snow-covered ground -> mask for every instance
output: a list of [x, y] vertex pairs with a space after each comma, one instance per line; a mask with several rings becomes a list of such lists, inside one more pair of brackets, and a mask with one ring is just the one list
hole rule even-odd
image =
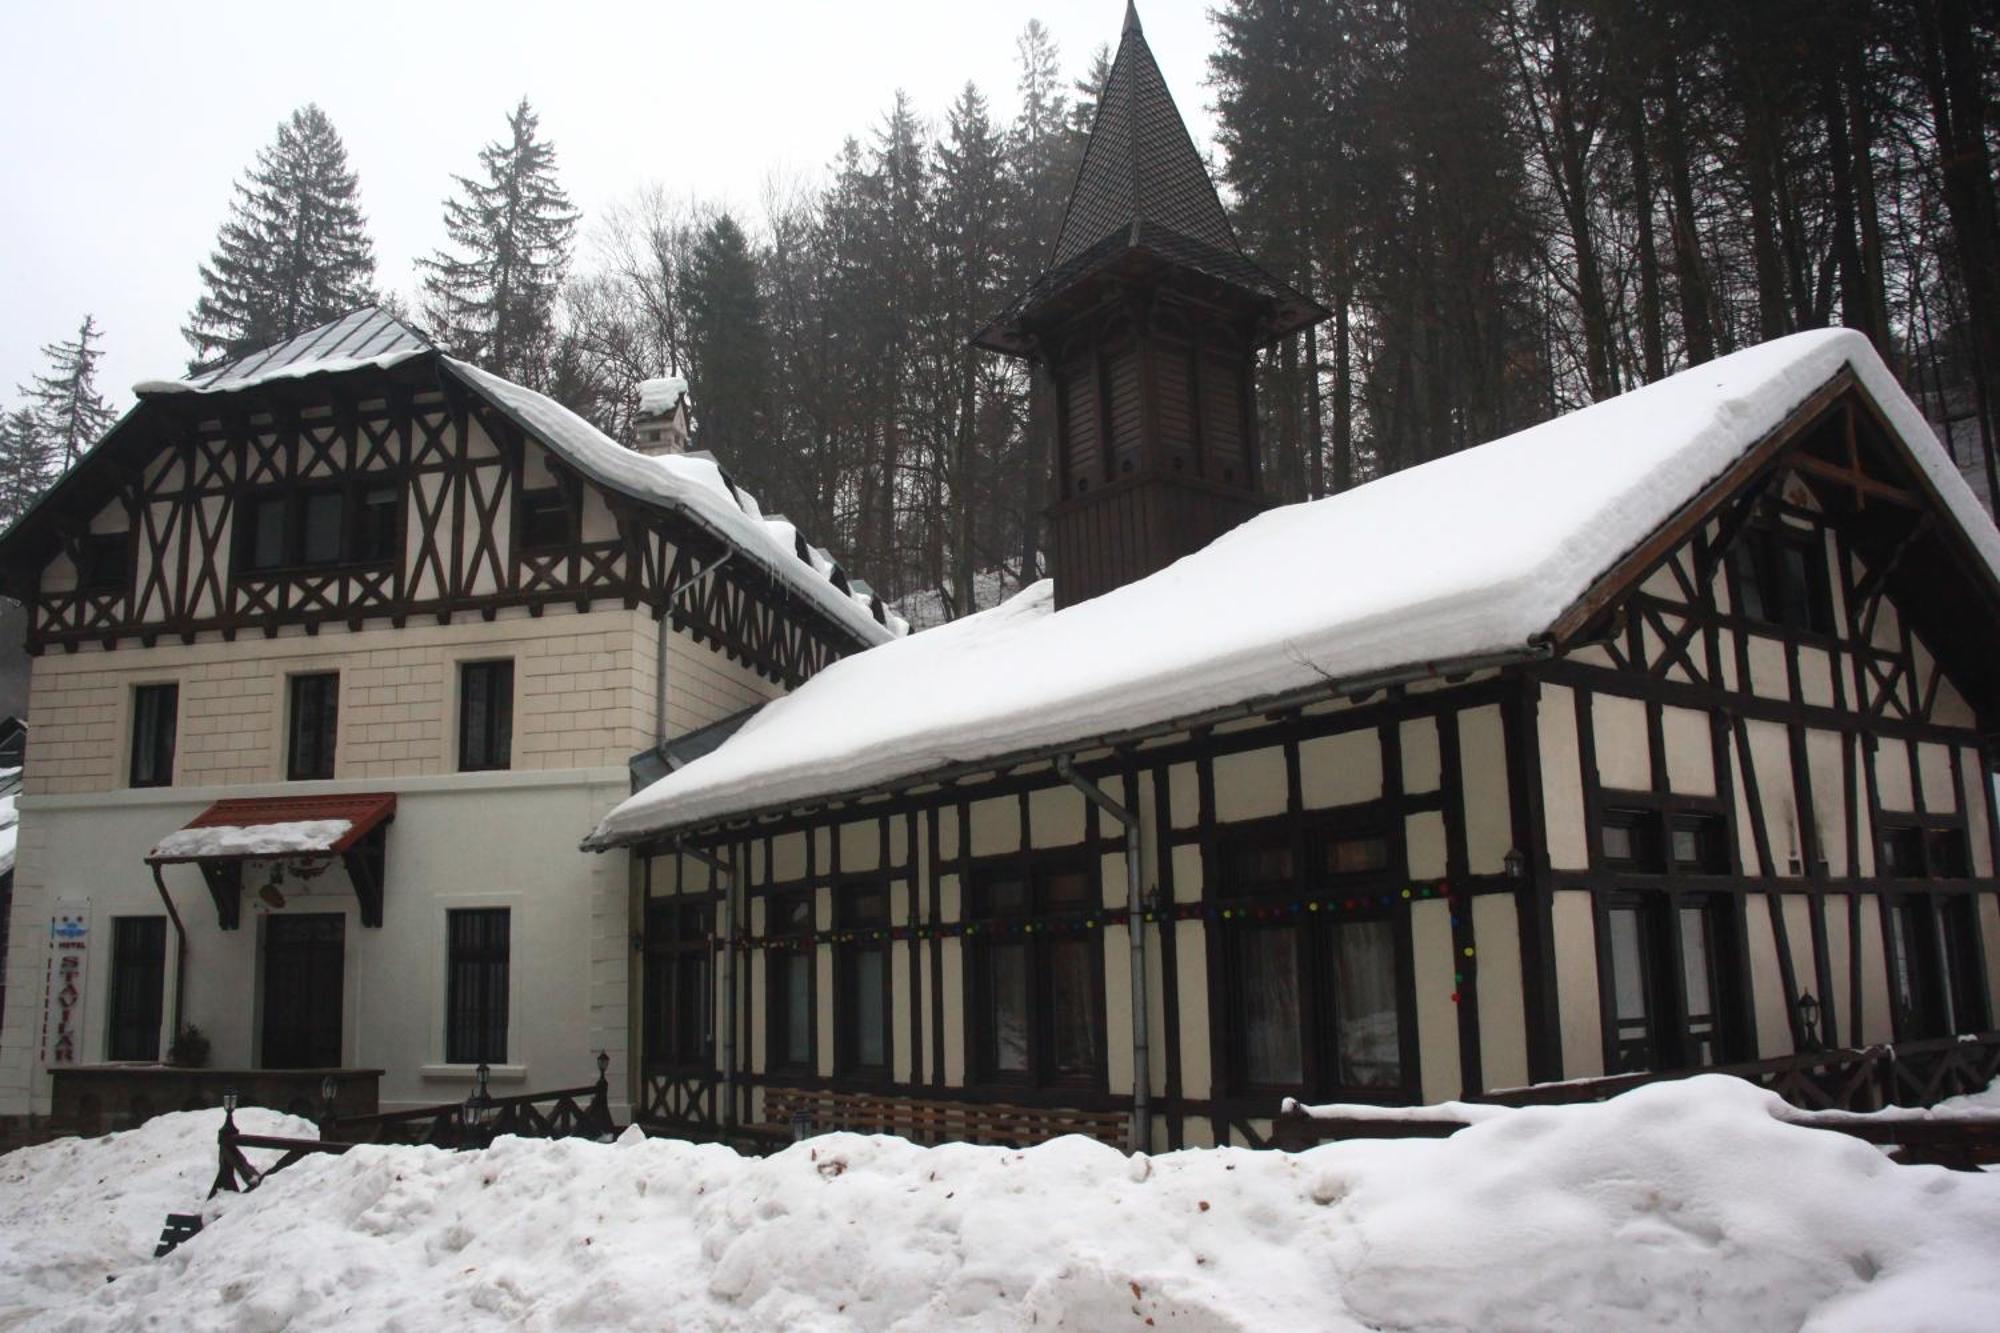
[[0, 1327], [256, 1329], [1108, 1329], [1993, 1329], [2000, 1309], [2000, 1177], [1896, 1165], [1857, 1139], [1782, 1122], [1777, 1100], [1738, 1080], [1710, 1077], [1647, 1087], [1603, 1105], [1508, 1111], [1445, 1140], [1347, 1142], [1296, 1154], [1210, 1149], [1134, 1159], [1080, 1138], [1021, 1152], [966, 1146], [922, 1149], [891, 1138], [827, 1135], [766, 1159], [628, 1132], [616, 1145], [505, 1139], [484, 1154], [373, 1147], [292, 1167], [249, 1196], [223, 1200], [204, 1233], [164, 1260], [146, 1258], [165, 1212], [195, 1209], [213, 1171], [214, 1114], [171, 1116], [114, 1138], [25, 1150], [0, 1162]]

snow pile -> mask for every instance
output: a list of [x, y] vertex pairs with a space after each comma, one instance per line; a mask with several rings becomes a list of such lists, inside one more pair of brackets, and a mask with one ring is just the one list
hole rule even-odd
[[1880, 405], [1982, 557], [2000, 571], [2000, 536], [1863, 335], [1837, 329], [1797, 335], [1751, 348], [1519, 433], [1321, 500], [1266, 511], [1161, 572], [1053, 615], [1049, 588], [1032, 587], [993, 612], [841, 661], [765, 709], [722, 748], [627, 800], [602, 821], [591, 843], [628, 840], [736, 814], [868, 789], [960, 763], [1034, 752], [1335, 680], [1488, 654], [1525, 653], [1594, 582], [1847, 365]]
[[257, 856], [328, 851], [353, 828], [347, 819], [320, 819], [239, 826], [218, 825], [183, 828], [166, 836], [149, 854], [148, 860], [226, 856]]
[[675, 375], [643, 380], [638, 384], [639, 406], [640, 414], [649, 416], [669, 414], [688, 391], [688, 383], [684, 377]]
[[[166, 1260], [136, 1264], [59, 1312], [61, 1328], [180, 1328], [873, 1329], [877, 1328], [1482, 1329], [1990, 1328], [2000, 1289], [2000, 1178], [1897, 1165], [1855, 1139], [1782, 1122], [1777, 1099], [1740, 1081], [1714, 1076], [1652, 1086], [1600, 1106], [1523, 1109], [1445, 1139], [1347, 1142], [1293, 1156], [1228, 1148], [1134, 1158], [1077, 1137], [1023, 1152], [831, 1134], [759, 1161], [716, 1147], [627, 1135], [614, 1145], [505, 1139], [485, 1154], [371, 1146], [286, 1169]], [[13, 1228], [57, 1207], [31, 1178], [17, 1185]]]
[[21, 793], [21, 768], [0, 769], [0, 799], [0, 876], [14, 869], [19, 829], [18, 799]]
[[[0, 1156], [0, 1328], [10, 1328], [31, 1315], [100, 1292], [109, 1280], [149, 1265], [167, 1213], [206, 1211], [211, 1217], [241, 1206], [244, 1197], [223, 1194], [203, 1210], [202, 1201], [215, 1179], [221, 1110], [163, 1114], [135, 1130], [93, 1139], [63, 1139]], [[248, 1134], [316, 1138], [313, 1123], [262, 1108], [243, 1108], [236, 1113], [237, 1128]], [[272, 1164], [277, 1152], [246, 1149], [246, 1156], [260, 1169]]]

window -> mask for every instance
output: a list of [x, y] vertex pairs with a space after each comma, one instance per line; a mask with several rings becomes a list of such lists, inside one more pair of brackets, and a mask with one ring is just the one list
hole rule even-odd
[[1779, 524], [1746, 529], [1728, 555], [1733, 604], [1740, 615], [1748, 619], [1820, 634], [1831, 634], [1834, 630], [1824, 545], [1816, 532]]
[[1694, 894], [1670, 900], [1661, 894], [1613, 898], [1605, 910], [1603, 963], [1607, 971], [1610, 1006], [1610, 1073], [1627, 1073], [1717, 1064], [1731, 1057], [1734, 1047], [1734, 986], [1729, 964], [1735, 957], [1733, 929], [1723, 899]]
[[[1231, 1082], [1240, 1093], [1291, 1091], [1320, 1096], [1345, 1091], [1376, 1093], [1404, 1090], [1411, 1075], [1405, 1061], [1403, 994], [1408, 965], [1403, 936], [1391, 906], [1380, 904], [1375, 889], [1388, 886], [1397, 855], [1390, 836], [1374, 830], [1287, 829], [1235, 838], [1221, 850], [1221, 893], [1238, 904], [1224, 925], [1231, 1033]], [[1356, 894], [1334, 911], [1296, 911], [1296, 897], [1327, 892]]]
[[134, 689], [132, 735], [129, 778], [131, 787], [158, 787], [171, 785], [173, 773], [177, 714], [177, 683], [138, 686]]
[[771, 945], [765, 953], [768, 982], [768, 1065], [773, 1071], [810, 1074], [815, 1071], [815, 998], [814, 897], [810, 891], [771, 895], [766, 901], [766, 933]]
[[886, 1079], [889, 1075], [890, 1011], [887, 928], [889, 924], [888, 889], [880, 883], [846, 884], [835, 889], [837, 925], [855, 936], [840, 945], [836, 958], [836, 1057], [838, 1073]]
[[1723, 815], [1713, 810], [1662, 809], [1653, 793], [1615, 793], [1599, 818], [1600, 856], [1607, 869], [1631, 874], [1727, 874], [1730, 865], [1729, 840]]
[[290, 685], [290, 718], [287, 777], [292, 781], [329, 779], [334, 776], [337, 733], [338, 673], [319, 673], [292, 677]]
[[976, 1076], [987, 1081], [1050, 1085], [1093, 1085], [1101, 1080], [1103, 1018], [1100, 945], [1096, 935], [1077, 929], [1098, 898], [1097, 886], [1087, 864], [1065, 859], [988, 866], [973, 875], [971, 919], [979, 925], [969, 952]]
[[463, 663], [460, 674], [459, 767], [461, 771], [504, 770], [511, 766], [511, 715], [514, 671], [512, 659]]
[[711, 1066], [709, 957], [714, 905], [708, 900], [653, 899], [646, 913], [643, 1015], [646, 1059], [649, 1064], [677, 1067], [704, 1067]]
[[88, 534], [81, 543], [78, 584], [79, 591], [100, 593], [120, 591], [129, 586], [130, 570], [130, 533]]
[[1964, 878], [1970, 875], [1969, 846], [1964, 828], [1953, 825], [1896, 824], [1885, 819], [1878, 833], [1878, 875], [1889, 878]]
[[575, 525], [572, 506], [559, 488], [535, 489], [520, 492], [520, 544], [523, 549], [547, 549], [572, 544]]
[[402, 542], [401, 487], [391, 481], [355, 479], [346, 482], [322, 483], [287, 490], [254, 492], [239, 502], [234, 540], [235, 566], [239, 572], [266, 573], [279, 570], [392, 561], [400, 553]]
[[109, 1030], [107, 1036], [106, 1058], [115, 1061], [154, 1061], [158, 1059], [165, 975], [165, 918], [161, 916], [114, 917]]
[[1894, 1032], [1899, 1040], [1938, 1038], [1983, 1030], [1988, 1019], [1975, 942], [1978, 928], [1972, 901], [1912, 893], [1889, 901], [1886, 907], [1887, 945]]
[[510, 910], [506, 908], [454, 909], [447, 912], [448, 954], [445, 1061], [454, 1064], [503, 1064], [507, 1059], [510, 955]]

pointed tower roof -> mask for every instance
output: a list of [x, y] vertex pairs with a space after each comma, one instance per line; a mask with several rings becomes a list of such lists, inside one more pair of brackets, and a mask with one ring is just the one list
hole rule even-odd
[[973, 338], [977, 345], [1017, 355], [1029, 351], [1025, 328], [1040, 308], [1087, 278], [1141, 253], [1240, 290], [1270, 306], [1260, 331], [1265, 343], [1326, 317], [1327, 311], [1251, 261], [1242, 251], [1213, 184], [1148, 45], [1134, 4], [1128, 0], [1121, 42], [1105, 84], [1047, 270], [1010, 307]]

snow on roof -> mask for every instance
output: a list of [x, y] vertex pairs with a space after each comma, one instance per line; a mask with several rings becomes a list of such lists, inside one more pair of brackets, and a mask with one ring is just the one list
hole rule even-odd
[[825, 612], [865, 643], [882, 643], [907, 631], [906, 622], [883, 609], [883, 621], [876, 620], [874, 597], [852, 595], [835, 586], [828, 571], [800, 559], [793, 540], [763, 516], [754, 496], [729, 480], [713, 458], [696, 454], [645, 455], [616, 443], [583, 418], [548, 397], [454, 358], [445, 357], [443, 362], [477, 390], [502, 407], [530, 432], [597, 482], [638, 499], [676, 507]]
[[386, 368], [435, 349], [429, 340], [380, 307], [369, 306], [213, 370], [181, 380], [146, 380], [133, 385], [134, 394], [142, 397], [180, 394], [233, 392], [267, 382], [310, 375], [339, 373], [368, 367]]
[[645, 380], [638, 385], [639, 410], [642, 415], [663, 415], [671, 412], [688, 391], [688, 383], [684, 377], [673, 375]]
[[1847, 364], [1880, 406], [1989, 565], [2000, 570], [2000, 538], [1916, 411], [1862, 335], [1839, 329], [1802, 334], [1749, 349], [1491, 443], [1391, 475], [1333, 497], [1269, 510], [1156, 574], [1054, 614], [1050, 584], [1036, 584], [997, 608], [844, 660], [765, 708], [724, 746], [627, 799], [605, 817], [585, 845], [600, 848], [741, 814], [867, 790], [966, 763], [1054, 748], [1338, 680], [1487, 654], [1531, 653], [1552, 622], [1614, 564]]
[[0, 769], [0, 790], [6, 793], [0, 796], [0, 876], [11, 872], [15, 864], [19, 825], [18, 799], [20, 794], [20, 767]]
[[328, 852], [354, 826], [348, 819], [323, 819], [243, 825], [207, 825], [183, 828], [167, 835], [148, 855], [148, 859], [205, 858], [223, 856], [259, 856], [298, 853]]

